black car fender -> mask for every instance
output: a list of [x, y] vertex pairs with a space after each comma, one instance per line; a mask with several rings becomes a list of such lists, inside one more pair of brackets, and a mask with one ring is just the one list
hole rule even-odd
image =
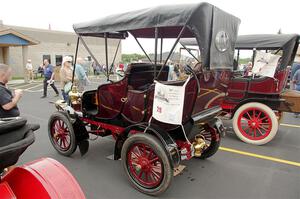
[[128, 127], [125, 129], [124, 133], [119, 136], [116, 141], [114, 155], [114, 159], [116, 160], [120, 158], [120, 156], [123, 144], [127, 138], [129, 135], [130, 137], [130, 131], [133, 130], [137, 130], [142, 132], [151, 134], [158, 138], [161, 142], [166, 152], [173, 167], [174, 168], [178, 166], [180, 162], [180, 155], [177, 144], [176, 143], [169, 134], [158, 126], [154, 124], [143, 123], [139, 123]]

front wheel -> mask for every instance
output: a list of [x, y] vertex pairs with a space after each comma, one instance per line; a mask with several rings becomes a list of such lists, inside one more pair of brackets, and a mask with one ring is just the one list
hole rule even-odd
[[75, 152], [77, 146], [76, 139], [73, 126], [72, 125], [68, 118], [64, 113], [57, 111], [57, 112], [53, 113], [50, 118], [48, 124], [48, 133], [51, 143], [56, 150], [61, 154], [65, 156], [69, 156]]
[[250, 102], [252, 103], [247, 103], [238, 108], [234, 115], [233, 120], [233, 127], [234, 131], [239, 138], [243, 141], [250, 144], [258, 145], [262, 145], [267, 143], [273, 139], [276, 134], [278, 130], [278, 120], [273, 110], [264, 104], [255, 102]]
[[151, 195], [158, 195], [164, 192], [168, 188], [171, 183], [173, 176], [173, 169], [167, 154], [161, 143], [157, 138], [152, 135], [140, 133], [133, 135], [126, 140], [122, 148], [121, 155], [122, 160], [122, 164], [126, 174], [134, 188], [146, 194]]

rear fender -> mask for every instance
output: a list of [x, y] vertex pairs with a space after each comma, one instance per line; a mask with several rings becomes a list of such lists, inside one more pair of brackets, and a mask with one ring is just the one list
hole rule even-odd
[[279, 99], [269, 98], [249, 98], [247, 99], [242, 101], [234, 108], [232, 116], [232, 118], [235, 112], [236, 112], [238, 108], [247, 103], [254, 102], [256, 102], [264, 104], [269, 107], [273, 110], [278, 110], [278, 109], [284, 101], [283, 99], [277, 98]]
[[131, 132], [137, 133], [137, 131], [138, 131], [154, 135], [156, 137], [160, 140], [166, 152], [173, 167], [173, 168], [179, 165], [180, 161], [180, 155], [177, 144], [167, 132], [156, 125], [154, 124], [148, 125], [148, 123], [141, 123], [139, 124], [127, 127], [122, 135], [117, 138], [115, 146], [114, 159], [116, 160], [120, 158], [120, 156], [123, 144], [129, 135], [134, 133]]
[[85, 199], [85, 196], [82, 190], [76, 180], [68, 170], [60, 163], [53, 159], [49, 158], [43, 158], [27, 164], [21, 167], [16, 167], [1, 179], [2, 182], [6, 182], [16, 197], [17, 198], [41, 198], [48, 199], [52, 198], [61, 199], [69, 198], [76, 199]]
[[211, 128], [212, 128], [216, 129], [217, 133], [223, 137], [225, 137], [226, 131], [224, 126], [222, 120], [219, 119], [219, 118], [215, 118], [213, 119], [209, 121], [208, 121], [207, 125]]

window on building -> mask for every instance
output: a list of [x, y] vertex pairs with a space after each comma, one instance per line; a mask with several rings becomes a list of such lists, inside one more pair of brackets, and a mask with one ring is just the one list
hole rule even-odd
[[56, 55], [55, 58], [56, 66], [61, 66], [63, 58], [62, 55]]
[[49, 55], [43, 55], [43, 62], [46, 58], [48, 60], [51, 65], [51, 56]]

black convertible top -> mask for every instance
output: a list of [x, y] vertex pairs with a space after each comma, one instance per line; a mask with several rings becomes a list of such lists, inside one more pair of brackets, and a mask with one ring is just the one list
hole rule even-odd
[[254, 49], [252, 48], [261, 49], [275, 49], [287, 47], [289, 48], [294, 46], [294, 43], [299, 40], [299, 35], [295, 34], [256, 34], [254, 35], [239, 35], [235, 46], [236, 49]]
[[[293, 48], [294, 44], [300, 39], [299, 35], [295, 34], [254, 34], [252, 35], [239, 35], [237, 38], [235, 46], [236, 49], [250, 49], [252, 50], [253, 48], [260, 49], [277, 49], [285, 47], [285, 46]], [[184, 38], [179, 40], [182, 45], [189, 46], [198, 46], [197, 42], [195, 38]]]
[[[133, 11], [109, 16], [99, 19], [82, 23], [74, 24], [73, 27], [76, 33], [80, 36], [89, 36], [104, 37], [105, 35], [109, 38], [125, 38], [129, 33], [138, 38], [155, 38], [155, 33], [154, 29], [158, 27], [158, 38], [177, 38], [183, 27], [187, 27], [181, 36], [183, 38], [195, 37], [201, 48], [202, 63], [206, 66], [217, 67], [231, 67], [233, 60], [234, 46], [240, 21], [237, 17], [233, 16], [210, 4], [206, 3], [199, 3], [197, 4], [188, 4], [161, 6]], [[216, 42], [222, 42], [221, 46], [222, 50], [218, 50], [216, 46]]]
[[[300, 39], [299, 35], [295, 34], [255, 34], [251, 35], [239, 35], [238, 37], [235, 45], [235, 49], [248, 50], [256, 49], [259, 50], [277, 50], [282, 49], [283, 51], [283, 55], [282, 66], [284, 66], [291, 65], [293, 61], [296, 54], [299, 43], [299, 39]], [[198, 45], [196, 40], [194, 39], [196, 38], [185, 38], [180, 40], [180, 44], [187, 46], [194, 46]]]

